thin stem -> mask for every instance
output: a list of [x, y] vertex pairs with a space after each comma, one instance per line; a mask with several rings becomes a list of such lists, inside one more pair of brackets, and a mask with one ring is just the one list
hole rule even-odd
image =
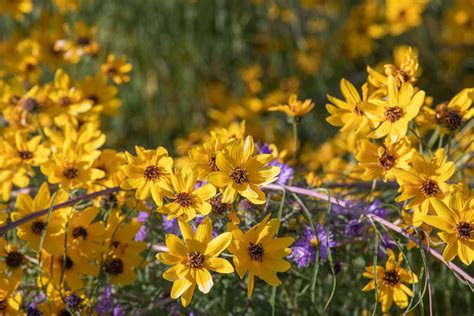
[[[95, 198], [99, 196], [110, 194], [119, 191], [119, 187], [115, 187], [84, 195], [53, 206], [52, 208], [52, 212], [65, 207], [71, 206], [81, 201], [88, 200]], [[32, 220], [47, 214], [50, 209], [46, 209], [40, 210], [23, 217], [16, 221], [10, 223], [0, 228], [0, 234], [3, 234], [14, 228], [19, 226]]]
[[299, 148], [298, 129], [298, 122], [296, 118], [293, 118], [292, 122], [293, 132], [293, 147], [294, 149], [293, 154], [293, 158], [296, 162], [298, 157], [299, 152]]

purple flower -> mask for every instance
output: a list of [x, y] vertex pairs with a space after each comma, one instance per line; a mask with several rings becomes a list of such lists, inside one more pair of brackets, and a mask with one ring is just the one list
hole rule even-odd
[[[293, 178], [294, 174], [294, 169], [288, 165], [283, 163], [278, 162], [278, 160], [276, 159], [269, 163], [269, 166], [275, 166], [280, 167], [281, 170], [279, 175], [276, 181], [276, 183], [280, 185], [284, 185], [286, 184]], [[264, 143], [263, 145], [259, 145], [258, 148], [260, 154], [273, 154], [273, 152], [269, 145], [270, 144]]]
[[332, 231], [330, 230], [328, 235], [329, 239], [326, 239], [326, 230], [325, 226], [319, 225], [316, 228], [317, 239], [314, 234], [312, 228], [307, 224], [303, 229], [299, 239], [297, 240], [292, 248], [292, 252], [289, 257], [293, 259], [297, 264], [299, 268], [307, 266], [312, 262], [316, 262], [316, 250], [319, 245], [320, 257], [323, 261], [327, 261], [327, 245], [330, 248], [334, 247], [335, 245], [334, 237]]
[[[147, 225], [143, 224], [140, 229], [137, 233], [134, 239], [136, 241], [141, 241], [145, 240], [147, 236], [147, 231], [146, 226]], [[146, 212], [139, 212], [137, 219], [138, 222], [144, 223], [149, 218], [149, 214]]]
[[75, 309], [79, 307], [82, 301], [82, 299], [77, 295], [73, 293], [65, 298], [65, 301], [67, 308], [71, 309]]
[[114, 301], [112, 295], [112, 290], [111, 285], [107, 286], [102, 294], [99, 299], [98, 303], [94, 306], [94, 311], [101, 315], [110, 313], [113, 307]]
[[162, 222], [163, 228], [163, 229], [166, 233], [178, 235], [180, 234], [180, 231], [178, 223], [176, 219], [167, 220], [167, 216], [165, 215], [162, 216], [163, 224]]
[[366, 225], [357, 219], [352, 219], [348, 221], [345, 227], [344, 234], [345, 232], [345, 237], [353, 237], [360, 236], [363, 232], [364, 229]]
[[378, 199], [376, 199], [372, 204], [368, 206], [367, 210], [367, 214], [372, 214], [380, 217], [385, 219], [387, 218], [387, 214], [386, 209], [380, 207], [381, 203], [382, 202]]

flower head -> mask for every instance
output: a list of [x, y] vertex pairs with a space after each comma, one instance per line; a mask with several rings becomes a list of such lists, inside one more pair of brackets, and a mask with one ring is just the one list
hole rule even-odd
[[228, 247], [232, 239], [232, 234], [228, 232], [219, 235], [212, 240], [212, 222], [208, 217], [201, 222], [195, 233], [192, 229], [190, 225], [183, 221], [179, 220], [180, 229], [183, 236], [184, 242], [176, 236], [171, 234], [166, 235], [166, 245], [169, 249], [169, 253], [159, 253], [157, 256], [158, 261], [173, 266], [164, 272], [163, 277], [169, 281], [174, 282], [171, 291], [171, 298], [176, 299], [181, 297], [182, 306], [186, 307], [190, 302], [197, 286], [202, 293], [208, 294], [214, 284], [209, 270], [215, 271], [219, 273], [232, 273], [234, 270], [231, 264], [226, 260], [218, 257], [220, 253]]
[[278, 286], [281, 282], [275, 272], [284, 272], [290, 269], [291, 265], [282, 259], [292, 253], [289, 247], [295, 240], [291, 237], [273, 238], [278, 230], [280, 223], [279, 219], [273, 219], [269, 221], [270, 213], [258, 224], [254, 226], [245, 233], [232, 223], [228, 223], [228, 230], [232, 232], [233, 237], [233, 241], [228, 250], [234, 255], [233, 261], [237, 272], [241, 279], [248, 272], [248, 286], [247, 293], [249, 298], [252, 295], [254, 286], [254, 277], [256, 276], [273, 286]]
[[275, 106], [269, 108], [269, 111], [280, 111], [286, 113], [290, 117], [301, 117], [306, 115], [314, 108], [315, 104], [309, 99], [303, 101], [299, 101], [296, 94], [291, 94], [288, 100], [288, 104]]

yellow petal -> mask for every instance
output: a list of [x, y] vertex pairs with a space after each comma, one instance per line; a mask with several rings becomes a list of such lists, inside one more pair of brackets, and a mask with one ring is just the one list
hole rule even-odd
[[200, 269], [196, 269], [195, 271], [196, 275], [196, 281], [200, 291], [205, 294], [209, 293], [213, 285], [213, 282], [212, 277], [208, 270], [204, 268]]
[[182, 295], [192, 284], [190, 281], [185, 278], [183, 278], [183, 279], [175, 281], [173, 284], [170, 295], [172, 299], [176, 299]]
[[211, 258], [207, 261], [206, 266], [208, 269], [221, 273], [225, 274], [234, 272], [234, 269], [232, 265], [226, 260], [222, 258]]
[[204, 254], [210, 257], [214, 257], [218, 255], [228, 247], [232, 240], [232, 233], [228, 232], [227, 232], [217, 236], [217, 237], [210, 241], [206, 249]]

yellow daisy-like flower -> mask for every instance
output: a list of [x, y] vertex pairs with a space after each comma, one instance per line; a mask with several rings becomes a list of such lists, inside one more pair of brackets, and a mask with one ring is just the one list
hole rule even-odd
[[387, 249], [388, 255], [389, 256], [386, 262], [385, 269], [382, 266], [376, 265], [376, 276], [374, 276], [374, 266], [370, 266], [366, 267], [363, 276], [373, 280], [365, 286], [361, 291], [370, 291], [375, 289], [375, 284], [374, 279], [376, 279], [378, 295], [378, 300], [382, 306], [382, 312], [387, 312], [394, 303], [401, 308], [406, 308], [408, 305], [408, 296], [413, 297], [414, 295], [411, 289], [402, 283], [418, 283], [418, 277], [409, 271], [401, 267], [403, 257], [401, 253], [398, 256], [398, 260], [396, 260], [395, 254], [391, 249]]
[[169, 197], [174, 200], [174, 201], [159, 208], [158, 211], [163, 213], [168, 214], [168, 220], [182, 216], [186, 222], [195, 218], [197, 213], [202, 215], [206, 215], [210, 213], [212, 209], [211, 205], [209, 201], [216, 193], [215, 187], [211, 184], [205, 184], [200, 187], [195, 189], [198, 174], [197, 170], [193, 170], [187, 166], [170, 174], [171, 175], [171, 182], [175, 193]]
[[113, 54], [109, 54], [107, 58], [106, 63], [101, 66], [101, 72], [109, 78], [116, 84], [120, 85], [120, 84], [128, 82], [130, 78], [129, 74], [132, 69], [132, 65], [126, 62], [126, 56], [118, 57]]
[[303, 101], [299, 101], [296, 94], [291, 94], [288, 100], [288, 104], [275, 106], [269, 108], [268, 111], [280, 111], [286, 113], [290, 117], [301, 117], [306, 115], [314, 108], [315, 104], [309, 99]]
[[428, 160], [417, 152], [413, 154], [412, 163], [413, 167], [412, 171], [402, 171], [398, 172], [396, 177], [400, 186], [399, 190], [401, 193], [395, 200], [399, 202], [411, 199], [407, 206], [409, 208], [415, 207], [413, 215], [413, 224], [419, 226], [430, 209], [430, 204], [437, 199], [443, 199], [449, 188], [447, 182], [455, 172], [455, 167], [454, 162], [446, 161], [446, 157], [443, 149], [438, 149], [432, 159]]
[[[59, 254], [63, 252], [64, 238], [63, 233], [67, 209], [53, 212], [46, 228], [46, 221], [47, 215], [39, 217], [20, 226], [17, 231], [18, 237], [27, 242], [29, 247], [37, 251], [39, 248], [40, 241], [44, 230], [47, 229], [44, 241], [43, 248], [50, 253], [55, 254]], [[29, 194], [19, 194], [16, 201], [16, 210], [11, 214], [12, 220], [16, 221], [36, 211], [47, 209], [53, 204], [53, 198], [50, 193], [48, 183], [44, 182], [41, 186], [34, 199]], [[64, 202], [68, 199], [68, 194], [61, 190], [55, 195], [54, 204], [58, 204]]]
[[474, 93], [474, 88], [464, 89], [457, 94], [447, 103], [443, 103], [436, 106], [436, 110], [429, 109], [434, 112], [434, 115], [437, 123], [449, 131], [455, 131], [461, 128], [462, 124], [467, 121], [471, 119], [474, 115], [474, 108], [471, 106], [473, 101], [472, 97], [470, 97], [470, 94]]
[[216, 159], [216, 163], [219, 170], [211, 173], [208, 178], [209, 182], [222, 189], [222, 203], [233, 203], [238, 194], [246, 198], [251, 202], [255, 204], [264, 204], [266, 200], [265, 194], [261, 191], [260, 187], [276, 180], [281, 168], [273, 166], [265, 166], [273, 160], [273, 156], [269, 154], [254, 155], [255, 149], [253, 138], [249, 136], [244, 140], [236, 140], [225, 152], [219, 152]]
[[452, 261], [457, 255], [465, 265], [470, 265], [474, 259], [474, 198], [470, 198], [466, 200], [460, 192], [455, 192], [449, 195], [448, 203], [438, 200], [433, 200], [432, 205], [437, 215], [428, 215], [424, 217], [424, 222], [441, 230], [438, 235], [447, 245], [443, 253], [443, 257], [448, 261]]
[[368, 92], [367, 85], [362, 86], [362, 90], [363, 94], [362, 99], [354, 86], [347, 79], [342, 79], [340, 83], [340, 89], [344, 97], [345, 101], [339, 99], [328, 95], [327, 97], [331, 103], [326, 104], [326, 108], [331, 115], [326, 119], [332, 126], [342, 127], [341, 132], [350, 131], [354, 131], [355, 133], [359, 133], [367, 127], [374, 127], [374, 119], [376, 118], [372, 113], [376, 111], [376, 107], [368, 96]]
[[362, 176], [362, 180], [372, 180], [382, 178], [386, 181], [394, 179], [397, 172], [401, 170], [409, 171], [410, 167], [409, 163], [415, 150], [410, 145], [410, 143], [406, 137], [395, 144], [392, 145], [389, 141], [385, 140], [384, 146], [378, 146], [370, 141], [368, 140], [361, 140], [359, 146], [356, 157], [360, 165], [366, 170]]
[[197, 284], [200, 291], [205, 294], [209, 293], [213, 285], [212, 276], [208, 270], [226, 274], [234, 272], [232, 265], [226, 260], [218, 257], [229, 245], [232, 239], [232, 234], [229, 232], [223, 233], [212, 239], [212, 222], [207, 216], [198, 227], [194, 233], [190, 225], [181, 220], [178, 221], [182, 235], [183, 235], [184, 243], [176, 236], [172, 234], [166, 235], [166, 245], [170, 253], [159, 253], [157, 256], [158, 261], [173, 266], [164, 272], [163, 277], [169, 281], [174, 282], [171, 291], [171, 298], [176, 299], [181, 297], [181, 302], [184, 307], [188, 306], [192, 298]]
[[399, 35], [407, 31], [412, 28], [417, 27], [421, 23], [422, 19], [422, 14], [425, 8], [429, 1], [425, 0], [386, 0], [386, 18], [391, 35]]
[[217, 166], [216, 159], [218, 152], [222, 151], [229, 143], [227, 139], [223, 136], [212, 132], [209, 140], [201, 146], [197, 146], [189, 150], [189, 156], [191, 160], [193, 167], [197, 169], [199, 173], [199, 178], [202, 180], [206, 180], [209, 174], [215, 171], [219, 171]]
[[168, 151], [164, 148], [160, 146], [155, 150], [147, 150], [136, 145], [135, 150], [138, 156], [134, 156], [127, 152], [125, 154], [127, 164], [121, 168], [127, 177], [121, 184], [121, 188], [127, 190], [136, 189], [135, 196], [138, 200], [145, 200], [151, 195], [155, 203], [160, 207], [164, 204], [162, 200], [164, 194], [171, 194], [172, 191], [170, 181], [170, 175], [172, 171], [173, 163], [173, 159], [168, 156]]
[[24, 315], [24, 312], [21, 311], [22, 299], [21, 292], [15, 290], [18, 287], [19, 283], [18, 281], [12, 280], [2, 277], [0, 279], [0, 303], [2, 304], [2, 308], [0, 311], [3, 315], [14, 315], [12, 316], [20, 315]]
[[258, 224], [254, 226], [245, 233], [232, 223], [228, 223], [228, 230], [232, 232], [233, 237], [233, 241], [228, 250], [234, 255], [233, 259], [236, 271], [241, 279], [248, 271], [248, 283], [247, 294], [249, 298], [252, 296], [254, 285], [254, 277], [256, 276], [273, 286], [277, 286], [282, 284], [275, 272], [284, 272], [290, 269], [291, 265], [286, 261], [282, 259], [289, 255], [291, 251], [288, 247], [294, 242], [294, 238], [290, 237], [273, 238], [278, 230], [280, 223], [279, 219], [273, 219], [269, 221], [270, 213]]
[[379, 138], [387, 136], [392, 143], [394, 143], [406, 136], [409, 122], [416, 117], [423, 103], [425, 95], [424, 91], [415, 92], [412, 85], [408, 83], [403, 84], [400, 89], [397, 87], [396, 78], [390, 75], [387, 80], [388, 100], [372, 100], [378, 107], [376, 113], [381, 124], [374, 131], [369, 134], [369, 137], [375, 138]]

